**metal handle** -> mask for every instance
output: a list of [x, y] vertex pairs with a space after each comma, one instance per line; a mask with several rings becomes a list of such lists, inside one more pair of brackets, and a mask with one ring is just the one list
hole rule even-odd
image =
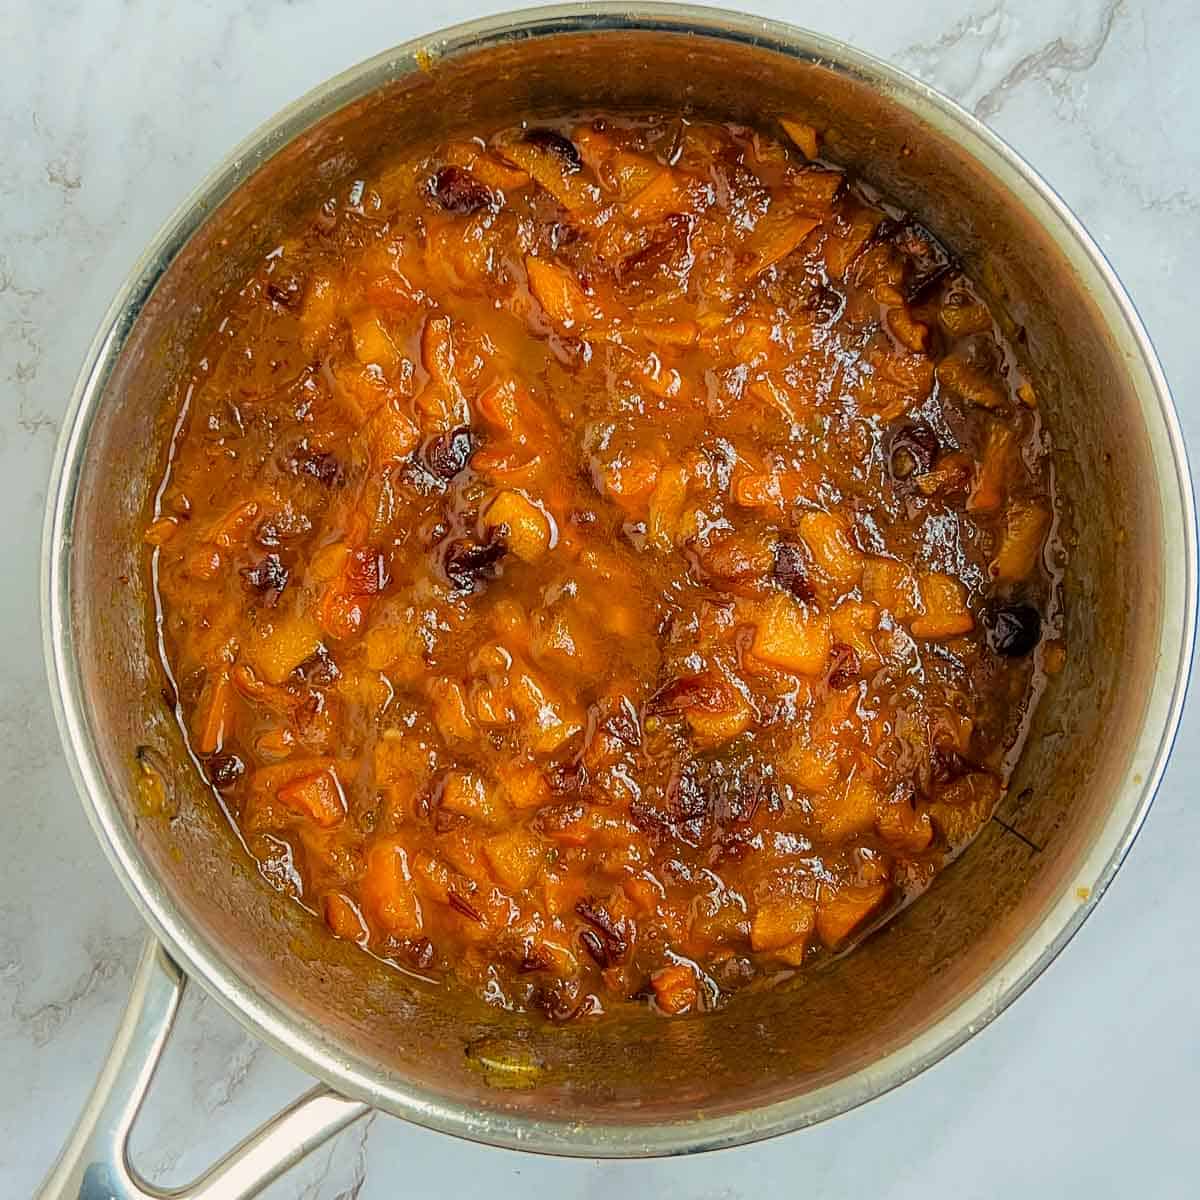
[[177, 1013], [187, 978], [157, 940], [148, 938], [133, 979], [129, 1001], [111, 1050], [74, 1132], [38, 1193], [41, 1200], [239, 1200], [253, 1196], [308, 1153], [369, 1111], [368, 1104], [343, 1098], [321, 1084], [259, 1128], [191, 1184], [176, 1189], [158, 1189], [143, 1179], [129, 1161], [127, 1138], [143, 1102]]

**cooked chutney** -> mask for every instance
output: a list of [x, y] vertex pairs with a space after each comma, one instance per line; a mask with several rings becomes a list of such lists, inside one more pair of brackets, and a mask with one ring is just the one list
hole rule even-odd
[[759, 129], [671, 117], [586, 115], [545, 126], [508, 128], [400, 154], [329, 196], [229, 299], [177, 404], [177, 429], [148, 533], [163, 655], [189, 744], [269, 883], [320, 913], [331, 931], [408, 970], [455, 981], [493, 1004], [570, 1019], [632, 1001], [672, 1014], [705, 1009], [848, 946], [922, 888], [992, 814], [1044, 680], [1041, 668], [1059, 664], [1054, 485], [1035, 392], [981, 295], [929, 231], [820, 158], [819, 132], [798, 119]]

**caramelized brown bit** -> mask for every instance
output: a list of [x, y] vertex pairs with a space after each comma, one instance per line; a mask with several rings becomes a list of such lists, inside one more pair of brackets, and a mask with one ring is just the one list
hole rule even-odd
[[454, 166], [444, 166], [437, 171], [431, 181], [431, 193], [443, 209], [459, 215], [470, 215], [493, 206], [495, 201], [491, 190], [464, 169]]
[[578, 170], [583, 165], [578, 149], [573, 142], [560, 132], [546, 127], [535, 127], [525, 131], [524, 140], [541, 149], [555, 154], [569, 170]]
[[810, 579], [811, 559], [806, 549], [797, 543], [781, 541], [775, 544], [772, 577], [779, 586], [800, 600], [812, 600], [815, 595], [815, 589]]
[[277, 553], [270, 553], [252, 567], [242, 571], [243, 578], [252, 589], [264, 595], [264, 600], [271, 607], [277, 603], [289, 580], [289, 572]]

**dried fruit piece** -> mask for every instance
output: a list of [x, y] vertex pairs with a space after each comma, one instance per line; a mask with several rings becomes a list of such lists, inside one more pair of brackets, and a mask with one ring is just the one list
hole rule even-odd
[[496, 200], [491, 191], [468, 171], [456, 166], [444, 166], [435, 173], [430, 184], [431, 194], [445, 210], [460, 215], [471, 215], [494, 205]]

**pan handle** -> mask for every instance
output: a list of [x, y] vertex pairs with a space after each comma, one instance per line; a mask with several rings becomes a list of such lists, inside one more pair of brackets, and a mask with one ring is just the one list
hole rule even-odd
[[73, 1133], [38, 1194], [41, 1200], [239, 1200], [253, 1196], [311, 1151], [370, 1110], [367, 1104], [341, 1097], [323, 1085], [316, 1086], [254, 1132], [193, 1182], [181, 1188], [159, 1189], [144, 1180], [129, 1161], [128, 1136], [145, 1098], [177, 1011], [188, 978], [155, 938], [148, 938], [134, 976], [129, 1001], [109, 1055]]

